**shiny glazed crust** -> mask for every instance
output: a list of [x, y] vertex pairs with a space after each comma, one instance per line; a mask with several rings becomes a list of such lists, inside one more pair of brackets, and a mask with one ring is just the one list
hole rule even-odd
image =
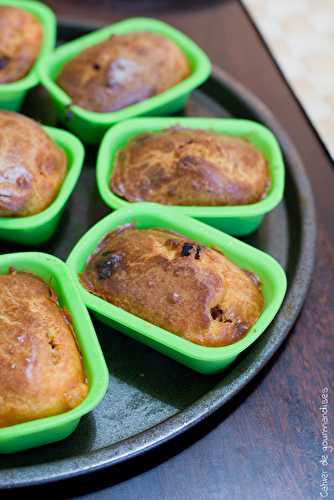
[[7, 6], [0, 6], [0, 84], [9, 83], [19, 80], [25, 76], [30, 70], [39, 54], [43, 40], [43, 30], [41, 24], [33, 15], [26, 11], [15, 7]]
[[113, 35], [105, 41], [86, 49], [66, 64], [58, 77], [57, 82], [72, 99], [73, 103], [85, 109], [97, 112], [112, 112], [123, 108], [165, 91], [187, 77], [190, 72], [188, 61], [179, 48], [171, 41], [161, 36], [149, 32], [120, 35]]
[[262, 153], [246, 140], [209, 131], [185, 129], [178, 127], [156, 133], [149, 133], [135, 137], [118, 153], [114, 169], [110, 181], [110, 187], [113, 192], [129, 201], [149, 201], [172, 205], [212, 206], [217, 205], [240, 205], [256, 203], [265, 196], [270, 182], [267, 163]]
[[65, 177], [67, 160], [64, 151], [53, 142], [37, 122], [16, 113], [0, 111], [0, 217], [11, 217], [28, 216], [41, 212], [51, 204], [58, 192]]
[[263, 308], [264, 302], [258, 278], [253, 274], [239, 268], [218, 251], [198, 244], [179, 234], [161, 229], [136, 229], [131, 226], [123, 226], [106, 236], [88, 262], [81, 279], [83, 284], [88, 290], [102, 298], [152, 323], [202, 346], [217, 347], [234, 343], [245, 335], [258, 318]]
[[51, 288], [39, 278], [29, 273], [12, 271], [8, 274], [0, 276], [0, 427], [58, 414], [68, 411], [78, 405], [86, 397], [88, 389], [80, 355], [75, 340], [70, 319], [57, 303], [57, 298]]

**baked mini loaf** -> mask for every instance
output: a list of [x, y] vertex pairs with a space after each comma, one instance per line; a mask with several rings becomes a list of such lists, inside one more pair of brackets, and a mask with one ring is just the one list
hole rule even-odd
[[37, 18], [25, 10], [7, 5], [9, 6], [0, 6], [0, 84], [10, 83], [21, 79], [29, 72], [38, 56], [43, 42], [43, 30], [41, 25]]
[[74, 336], [69, 316], [59, 305], [54, 291], [38, 277], [26, 272], [16, 272], [12, 269], [8, 274], [0, 275], [0, 427], [3, 427], [65, 412], [77, 406], [86, 397], [88, 389], [80, 355]]
[[36, 214], [48, 207], [57, 195], [66, 174], [67, 166], [67, 160], [64, 151], [50, 139], [38, 123], [20, 114], [0, 110], [0, 217], [20, 217]]
[[89, 291], [123, 309], [190, 341], [203, 346], [216, 347], [234, 343], [246, 335], [261, 313], [264, 303], [259, 280], [254, 274], [239, 268], [229, 260], [219, 251], [200, 245], [179, 234], [161, 229], [137, 229], [130, 225], [125, 225], [107, 235], [90, 258], [81, 277], [82, 283]]
[[73, 103], [83, 108], [97, 112], [112, 112], [142, 101], [147, 98], [159, 94], [172, 87], [189, 75], [190, 67], [186, 57], [174, 43], [166, 38], [150, 32], [139, 32], [121, 35], [113, 35], [105, 41], [86, 49], [64, 66], [57, 80], [58, 84], [72, 99]]
[[209, 131], [188, 129], [176, 127], [157, 133], [149, 133], [135, 137], [118, 153], [110, 181], [110, 188], [116, 194], [129, 201], [148, 201], [171, 205], [196, 205], [200, 206], [252, 204], [262, 199], [266, 194], [270, 181], [266, 159], [251, 143], [245, 140]]

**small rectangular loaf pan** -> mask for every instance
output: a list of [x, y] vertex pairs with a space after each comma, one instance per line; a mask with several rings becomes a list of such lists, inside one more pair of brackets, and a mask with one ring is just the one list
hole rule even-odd
[[[41, 81], [50, 94], [57, 110], [60, 119], [85, 142], [92, 144], [98, 143], [107, 129], [118, 122], [135, 116], [152, 114], [156, 115], [173, 113], [183, 108], [191, 92], [208, 78], [211, 70], [210, 61], [202, 50], [191, 40], [179, 31], [165, 23], [154, 19], [146, 18], [134, 18], [116, 23], [70, 42], [55, 50], [51, 57], [45, 57], [39, 69]], [[81, 52], [87, 48], [102, 42], [114, 34], [125, 34], [140, 31], [147, 31], [159, 34], [173, 41], [186, 55], [191, 65], [192, 71], [188, 77], [173, 87], [162, 93], [135, 104], [114, 112], [100, 113], [87, 110], [71, 104], [71, 98], [59, 87], [55, 81], [65, 63], [72, 59]]]
[[26, 245], [39, 245], [45, 242], [52, 236], [56, 229], [63, 211], [70, 196], [73, 191], [81, 172], [84, 158], [84, 148], [81, 142], [72, 134], [66, 131], [59, 129], [45, 126], [43, 129], [57, 145], [63, 149], [66, 154], [67, 160], [67, 173], [58, 194], [49, 207], [37, 214], [25, 217], [0, 217], [0, 239], [12, 241]]
[[0, 0], [0, 6], [8, 6], [20, 8], [30, 13], [36, 17], [42, 25], [44, 37], [39, 55], [32, 68], [26, 76], [17, 81], [5, 84], [0, 84], [0, 108], [15, 111], [19, 110], [28, 90], [32, 88], [38, 84], [39, 78], [37, 73], [37, 69], [42, 58], [50, 53], [54, 49], [56, 38], [56, 19], [51, 9], [42, 3], [33, 1], [7, 0]]
[[56, 293], [61, 307], [65, 308], [70, 315], [77, 342], [83, 358], [83, 363], [89, 386], [88, 396], [75, 408], [67, 412], [54, 416], [34, 420], [14, 425], [0, 429], [0, 453], [11, 453], [57, 441], [65, 438], [73, 432], [79, 423], [81, 417], [94, 409], [100, 402], [104, 396], [107, 389], [109, 377], [105, 361], [90, 318], [73, 278], [66, 265], [62, 261], [55, 257], [48, 254], [33, 252], [15, 253], [0, 256], [0, 274], [6, 274], [11, 266], [18, 271], [31, 272], [49, 284]]
[[118, 124], [107, 132], [102, 141], [98, 155], [97, 166], [97, 183], [101, 197], [110, 208], [115, 209], [134, 204], [113, 193], [110, 188], [110, 179], [115, 163], [117, 152], [127, 144], [131, 139], [137, 135], [150, 132], [158, 132], [176, 125], [186, 128], [201, 129], [239, 137], [249, 141], [262, 152], [267, 160], [271, 179], [271, 186], [265, 197], [259, 202], [247, 205], [229, 206], [173, 206], [178, 214], [185, 214], [200, 220], [230, 234], [239, 236], [249, 234], [258, 228], [265, 214], [274, 209], [282, 200], [284, 188], [284, 165], [280, 148], [278, 143], [271, 131], [262, 125], [253, 121], [237, 119], [201, 118], [137, 118]]
[[[129, 207], [120, 209], [101, 220], [84, 235], [73, 249], [67, 261], [68, 265], [75, 274], [84, 301], [88, 308], [92, 310], [101, 321], [195, 370], [202, 373], [214, 373], [223, 369], [232, 363], [240, 353], [252, 344], [272, 321], [282, 302], [286, 289], [286, 278], [283, 269], [272, 257], [234, 238], [200, 222], [178, 213], [172, 208], [163, 207], [156, 204], [139, 203]], [[94, 251], [104, 236], [117, 227], [128, 223], [132, 223], [139, 228], [159, 227], [179, 232], [200, 243], [222, 250], [226, 257], [242, 268], [255, 272], [261, 280], [265, 303], [264, 309], [259, 319], [244, 338], [232, 345], [221, 347], [204, 347], [193, 343], [148, 322], [102, 299], [87, 291], [81, 284], [79, 278], [79, 273], [83, 272], [88, 258]]]

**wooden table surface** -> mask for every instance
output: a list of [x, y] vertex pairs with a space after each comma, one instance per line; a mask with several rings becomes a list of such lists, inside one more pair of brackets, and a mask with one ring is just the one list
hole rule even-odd
[[[321, 389], [328, 386], [330, 407], [333, 411], [333, 348], [334, 318], [333, 314], [334, 262], [333, 238], [334, 228], [334, 179], [332, 165], [324, 149], [281, 75], [246, 13], [238, 1], [174, 1], [50, 0], [44, 3], [49, 4], [61, 19], [105, 24], [128, 17], [141, 15], [158, 17], [172, 24], [194, 39], [208, 54], [213, 62], [229, 72], [258, 96], [269, 106], [286, 129], [304, 161], [315, 194], [318, 217], [318, 239], [316, 264], [311, 287], [302, 312], [288, 339], [266, 368], [233, 401], [190, 432], [156, 451], [115, 469], [94, 474], [86, 478], [36, 490], [35, 497], [68, 497], [84, 495], [90, 497], [135, 500], [198, 500], [233, 499], [249, 500], [314, 499], [320, 497], [321, 465]], [[330, 489], [329, 498], [334, 498], [334, 452], [329, 457]], [[334, 447], [334, 415], [332, 410], [332, 443]]]

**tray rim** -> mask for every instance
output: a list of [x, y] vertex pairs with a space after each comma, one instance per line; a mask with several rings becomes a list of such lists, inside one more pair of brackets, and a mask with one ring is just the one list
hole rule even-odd
[[[2, 481], [0, 469], [0, 489], [18, 488], [30, 486], [34, 486], [81, 476], [125, 461], [157, 447], [178, 436], [206, 418], [230, 400], [241, 390], [260, 372], [287, 337], [298, 316], [306, 297], [310, 283], [314, 265], [316, 237], [316, 216], [314, 198], [310, 182], [298, 152], [282, 126], [271, 111], [261, 100], [234, 78], [222, 69], [213, 66], [212, 75], [208, 78], [221, 84], [227, 92], [234, 96], [254, 113], [255, 118], [270, 128], [277, 137], [284, 153], [288, 152], [289, 162], [292, 166], [290, 171], [298, 188], [298, 193], [308, 200], [308, 204], [304, 204], [301, 233], [301, 249], [294, 279], [288, 289], [281, 309], [273, 323], [280, 321], [285, 324], [280, 334], [266, 347], [264, 355], [256, 361], [234, 380], [229, 383], [229, 389], [221, 395], [221, 383], [216, 386], [186, 409], [156, 425], [131, 437], [95, 451], [77, 455], [81, 463], [67, 472], [55, 472], [55, 466], [70, 462], [71, 458], [62, 459], [52, 463], [53, 471], [48, 470], [35, 475], [34, 479], [24, 478], [24, 470], [39, 469], [46, 464], [30, 465], [19, 468], [21, 479], [15, 480], [8, 475], [6, 470]], [[285, 314], [285, 318], [280, 318], [284, 309], [291, 300], [291, 294], [293, 298], [294, 308]]]

